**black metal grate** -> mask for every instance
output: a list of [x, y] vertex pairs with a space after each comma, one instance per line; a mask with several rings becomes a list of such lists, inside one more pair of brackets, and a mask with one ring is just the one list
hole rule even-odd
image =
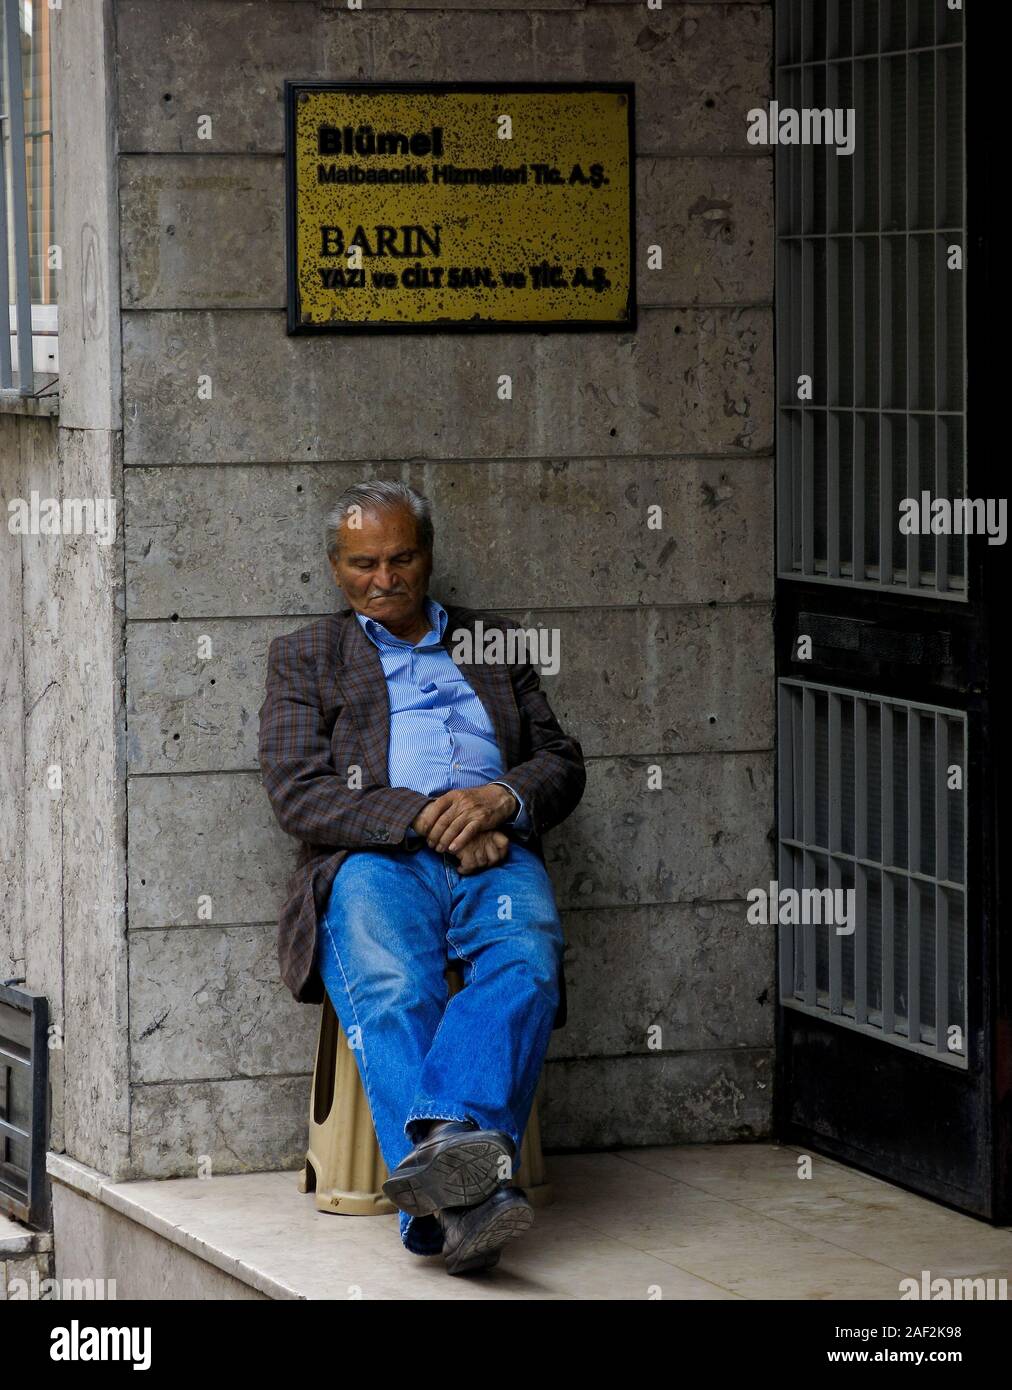
[[855, 890], [854, 932], [847, 936], [824, 924], [782, 925], [780, 943], [781, 1001], [957, 1065], [967, 1066], [965, 869], [966, 861], [966, 717], [960, 712], [784, 678], [779, 684], [779, 888]]
[[[965, 494], [965, 270], [948, 269], [949, 247], [965, 251], [963, 15], [940, 0], [777, 0], [776, 98], [781, 109], [854, 109], [854, 153], [840, 156], [830, 144], [776, 145], [778, 574], [783, 578], [927, 593], [966, 601], [966, 536], [901, 534], [899, 504], [906, 497], [959, 498]], [[812, 399], [797, 399], [800, 376], [812, 378]]]
[[45, 1160], [48, 1113], [48, 1006], [45, 996], [0, 983], [0, 1210], [30, 1225], [38, 1225], [45, 1219]]

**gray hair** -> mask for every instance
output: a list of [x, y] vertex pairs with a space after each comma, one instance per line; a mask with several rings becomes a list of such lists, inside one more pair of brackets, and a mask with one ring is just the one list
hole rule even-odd
[[433, 548], [434, 532], [430, 504], [427, 498], [404, 483], [384, 480], [373, 480], [353, 484], [342, 493], [326, 519], [325, 529], [328, 558], [335, 556], [340, 549], [341, 529], [345, 523], [350, 509], [355, 507], [364, 512], [388, 512], [403, 508], [408, 509], [415, 518], [418, 541], [422, 548], [431, 553]]

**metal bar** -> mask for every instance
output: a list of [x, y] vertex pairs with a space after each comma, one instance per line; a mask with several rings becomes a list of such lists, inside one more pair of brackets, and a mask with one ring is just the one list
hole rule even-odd
[[[905, 121], [906, 215], [905, 220], [906, 236], [904, 240], [906, 284], [906, 401], [907, 495], [919, 500], [921, 488], [920, 465], [920, 435], [908, 413], [923, 406], [920, 395], [922, 340], [927, 325], [923, 322], [919, 270], [922, 246], [919, 238], [912, 234], [912, 227], [916, 225], [920, 208], [919, 164], [921, 137], [919, 121], [919, 103], [921, 63], [920, 55], [908, 54], [906, 65]], [[906, 537], [906, 579], [908, 590], [921, 587], [919, 533], [911, 532]]]
[[894, 552], [893, 539], [897, 523], [893, 499], [892, 475], [894, 418], [884, 413], [879, 413], [879, 443], [878, 456], [879, 480], [879, 585], [893, 585], [894, 579], [893, 556]]
[[945, 890], [939, 886], [935, 891], [935, 1037], [936, 1050], [940, 1053], [948, 1053], [948, 1030], [949, 1026], [948, 999], [949, 969], [948, 951], [949, 947], [949, 918], [948, 901]]
[[25, 1141], [30, 1141], [31, 1136], [29, 1131], [0, 1116], [0, 1133], [5, 1134], [13, 1138]]
[[[857, 691], [852, 687], [838, 685], [825, 681], [808, 680], [796, 677], [785, 677], [784, 680], [800, 689], [806, 687], [814, 692], [825, 691], [833, 691], [847, 697], [858, 694], [872, 702], [887, 698], [878, 696], [872, 691]], [[892, 704], [901, 703], [904, 709], [909, 702], [921, 713], [929, 713], [940, 712], [954, 719], [961, 719], [962, 715], [960, 711], [948, 705], [935, 704], [921, 700], [906, 702], [892, 700]]]
[[[814, 400], [824, 399], [825, 383], [815, 382], [815, 345], [814, 244], [809, 238], [815, 230], [814, 203], [814, 154], [812, 145], [804, 144], [797, 147], [801, 199], [799, 231], [801, 235], [801, 292], [799, 317], [801, 340], [800, 371], [811, 378]], [[815, 573], [814, 540], [814, 422], [803, 410], [801, 442], [801, 490], [802, 494], [801, 539], [802, 574], [809, 575]], [[814, 76], [811, 67], [803, 67], [800, 74], [800, 107], [813, 107]], [[803, 5], [801, 24], [803, 56], [809, 41]]]
[[[799, 233], [806, 237], [815, 231], [814, 206], [814, 147], [810, 144], [802, 144], [798, 146], [801, 196]], [[800, 73], [800, 100], [797, 104], [804, 109], [814, 107], [814, 75], [811, 66], [803, 66]]]
[[895, 882], [892, 875], [883, 870], [881, 877], [881, 888], [880, 892], [881, 912], [880, 965], [882, 1030], [884, 1034], [893, 1034], [895, 1030], [895, 979], [894, 904]]
[[[948, 441], [947, 424], [942, 418], [936, 416], [935, 429], [934, 487], [936, 497], [946, 498], [951, 496], [948, 477]], [[937, 593], [947, 592], [950, 588], [948, 538], [946, 534], [937, 534], [934, 539], [935, 587]]]
[[889, 165], [888, 132], [887, 114], [889, 109], [889, 76], [886, 56], [880, 53], [877, 59], [878, 103], [878, 231], [884, 230], [887, 222]]
[[[936, 234], [932, 237], [934, 252], [934, 340], [935, 362], [933, 406], [937, 413], [949, 405], [948, 379], [949, 351], [947, 327], [948, 299], [947, 237]], [[933, 55], [935, 120], [933, 158], [933, 222], [936, 228], [942, 225], [945, 181], [944, 168], [949, 115], [948, 90], [943, 78], [943, 62], [937, 49]], [[936, 423], [935, 450], [935, 496], [947, 498], [951, 496], [948, 468], [947, 433], [940, 418]], [[949, 590], [949, 537], [941, 533], [934, 538], [936, 592]]]
[[[841, 736], [842, 714], [841, 695], [830, 692], [827, 697], [827, 846], [830, 851], [842, 848], [842, 775]], [[842, 938], [832, 923], [828, 928], [828, 944], [830, 1009], [833, 1014], [842, 1013]], [[840, 863], [831, 853], [827, 860], [827, 885], [833, 894], [835, 904], [835, 891], [842, 886]]]
[[[817, 944], [812, 914], [808, 914], [808, 921], [803, 920], [800, 925], [802, 945], [802, 997], [805, 1003], [812, 1007], [816, 1006], [818, 1002], [817, 980], [818, 976], [818, 965]], [[801, 857], [801, 889], [814, 885], [815, 879], [814, 856], [810, 851], [803, 851]]]
[[11, 155], [12, 217], [15, 267], [17, 337], [18, 349], [18, 388], [21, 395], [34, 393], [34, 375], [29, 264], [29, 247], [24, 109], [20, 33], [20, 0], [4, 0], [4, 16], [7, 70], [8, 112]]
[[[815, 696], [806, 686], [802, 692], [803, 788], [803, 818], [805, 838], [808, 843], [814, 839], [815, 781]], [[805, 1001], [812, 1006], [816, 1003], [816, 970], [817, 962], [815, 944], [814, 924], [810, 921], [803, 925], [803, 980]], [[802, 860], [802, 886], [807, 887], [815, 882], [811, 871], [810, 856], [805, 850]]]
[[867, 946], [868, 894], [867, 869], [862, 865], [858, 865], [855, 872], [856, 908], [857, 921], [853, 938], [854, 960], [854, 981], [855, 1023], [867, 1025], [868, 1019], [867, 980]]
[[781, 839], [793, 838], [796, 827], [794, 793], [795, 765], [793, 733], [793, 715], [796, 702], [793, 689], [781, 682], [779, 687], [778, 710], [779, 741], [778, 796], [779, 831]]
[[776, 475], [777, 495], [777, 573], [783, 574], [792, 568], [791, 524], [792, 510], [792, 483], [791, 474], [793, 425], [790, 417], [781, 413], [777, 435], [777, 471]]
[[[855, 408], [866, 406], [865, 360], [867, 355], [867, 334], [865, 310], [866, 276], [866, 245], [857, 232], [864, 229], [866, 220], [866, 166], [864, 141], [858, 138], [852, 160], [852, 216], [851, 239], [852, 313], [852, 399]], [[864, 500], [866, 419], [855, 412], [852, 423], [852, 503], [851, 508], [852, 540], [851, 549], [853, 582], [861, 582], [865, 576]], [[852, 89], [854, 108], [862, 120], [867, 120], [865, 70], [855, 61], [852, 66]], [[851, 53], [856, 53], [856, 4], [851, 13]]]
[[834, 851], [842, 848], [842, 707], [840, 694], [831, 691], [827, 696], [828, 766], [828, 843], [827, 848]]
[[[784, 843], [784, 831], [794, 832], [795, 735], [794, 730], [796, 699], [793, 689], [781, 683], [778, 692], [778, 802], [780, 841], [778, 849], [778, 873], [781, 886], [793, 887], [793, 856]], [[780, 991], [782, 997], [794, 994], [795, 953], [794, 928], [790, 922], [779, 924], [778, 936]], [[787, 875], [791, 882], [785, 882], [785, 871], [790, 864]]]
[[[904, 421], [906, 450], [906, 495], [920, 504], [921, 476], [919, 420], [907, 414]], [[905, 555], [906, 581], [908, 589], [920, 588], [920, 531], [911, 530], [906, 537]], [[908, 373], [907, 387], [909, 392], [911, 379]], [[908, 263], [908, 283], [910, 275], [910, 268]], [[913, 321], [909, 321], [909, 326], [913, 327]]]
[[916, 221], [919, 188], [917, 163], [919, 151], [917, 64], [918, 57], [908, 53], [905, 65], [905, 212], [904, 225], [906, 233], [903, 242], [906, 266], [906, 406], [908, 410], [917, 406], [915, 383], [919, 381], [918, 368], [920, 345], [916, 265], [911, 269], [911, 226]]
[[[822, 414], [827, 413], [827, 407], [823, 404], [815, 402], [803, 404], [799, 402], [784, 406], [785, 411], [791, 411], [797, 414], [805, 413]], [[908, 413], [913, 417], [922, 419], [935, 418], [936, 412], [932, 410], [912, 410], [908, 412], [902, 411], [891, 412], [902, 415]], [[957, 422], [963, 419], [962, 412], [954, 410], [937, 412], [938, 417]], [[839, 406], [833, 408], [836, 412], [853, 411], [860, 408], [849, 406]]]
[[[833, 147], [825, 146], [823, 156], [826, 173], [825, 223], [827, 238], [824, 243], [825, 267], [826, 408], [826, 534], [827, 542], [826, 571], [829, 578], [840, 578], [839, 492], [839, 421], [832, 411], [841, 402], [838, 318], [839, 292], [839, 243], [827, 235], [839, 229], [839, 188], [841, 161]], [[825, 65], [825, 106], [832, 111], [839, 106], [839, 69]], [[834, 20], [838, 23], [835, 0], [827, 0], [826, 38], [828, 52]]]
[[802, 738], [803, 742], [802, 761], [803, 774], [802, 825], [805, 842], [811, 844], [815, 839], [815, 696], [813, 690], [806, 685], [802, 685]]
[[947, 772], [949, 760], [948, 720], [941, 713], [935, 713], [934, 719], [935, 823], [934, 872], [937, 879], [949, 878], [948, 845], [949, 804], [948, 777]]
[[[965, 604], [967, 600], [964, 580], [957, 576], [950, 580], [950, 592], [932, 596], [949, 602]], [[848, 587], [856, 587], [868, 592], [880, 592], [882, 587], [878, 580], [873, 576], [854, 585], [848, 583]], [[825, 575], [804, 576], [805, 582], [813, 584], [829, 584], [838, 586], [841, 581], [828, 579]], [[781, 576], [785, 579], [800, 582], [803, 577], [798, 573]], [[874, 571], [874, 564], [870, 569]]]
[[[836, 146], [823, 145], [826, 174], [825, 226], [827, 234], [839, 231], [839, 180], [843, 159], [835, 153]], [[834, 112], [839, 106], [839, 68], [824, 62], [824, 73], [825, 107]], [[832, 312], [827, 299], [827, 328], [832, 322]]]
[[[949, 1052], [940, 1054], [935, 1051], [934, 1044], [911, 1043], [902, 1035], [897, 1035], [889, 1039], [890, 1044], [903, 1050], [927, 1057], [941, 1064], [950, 1066], [964, 1071], [969, 1070], [963, 1053]], [[877, 1016], [872, 1014], [868, 1025], [864, 1027], [858, 1026], [849, 1014], [843, 1014], [832, 1019], [834, 1024], [867, 1037], [873, 1033], [876, 1037], [880, 1036], [879, 1028], [874, 1021]], [[785, 1006], [812, 1017], [824, 1019], [828, 1017], [827, 1010], [820, 1006], [811, 1009], [800, 1000], [785, 1000]]]
[[[790, 413], [791, 427], [790, 438], [792, 463], [791, 472], [793, 495], [793, 522], [791, 564], [792, 571], [803, 566], [803, 546], [805, 493], [805, 462], [803, 432], [804, 411]], [[794, 305], [801, 305], [802, 255], [799, 247], [794, 257], [797, 294], [793, 301]], [[795, 352], [795, 362], [800, 370], [802, 348], [800, 331], [796, 327], [794, 336]], [[800, 324], [801, 309], [797, 309], [797, 323]], [[796, 392], [797, 383], [795, 378], [791, 389]]]
[[867, 425], [867, 417], [854, 413], [852, 425], [852, 446], [853, 450], [852, 469], [852, 578], [855, 583], [864, 581], [865, 575], [865, 456]]
[[[954, 879], [938, 880], [932, 874], [922, 873], [911, 873], [900, 866], [890, 866], [890, 872], [901, 874], [914, 879], [932, 888], [938, 883], [951, 892], [962, 892], [965, 885]], [[842, 862], [854, 865], [863, 864], [866, 868], [877, 869], [882, 867], [880, 859], [864, 857], [859, 859], [851, 854], [839, 851], [833, 856]], [[828, 854], [823, 845], [809, 844], [802, 839], [785, 838], [785, 844], [799, 852], [808, 850], [814, 853]]]
[[814, 543], [814, 491], [814, 453], [815, 417], [807, 411], [803, 411], [800, 418], [800, 429], [801, 451], [799, 462], [801, 478], [802, 510], [802, 574], [811, 575], [815, 570]]
[[[829, 985], [829, 1006], [831, 1014], [838, 1015], [843, 1012], [842, 997], [842, 938], [834, 922], [830, 922], [826, 928], [828, 935]], [[842, 887], [842, 878], [839, 861], [830, 856], [827, 863], [827, 884], [833, 896], [832, 901], [836, 903], [836, 891]]]
[[895, 863], [894, 844], [893, 782], [894, 768], [893, 731], [893, 713], [891, 705], [883, 701], [879, 703], [880, 715], [880, 737], [881, 759], [880, 783], [881, 831], [880, 853], [883, 865]]
[[[804, 719], [803, 690], [794, 686], [792, 702], [792, 726], [794, 778], [793, 785], [794, 828], [803, 827], [806, 788], [804, 758]], [[799, 992], [797, 976], [800, 969], [801, 992], [805, 987], [805, 948], [804, 934], [793, 933], [795, 940], [795, 949], [792, 965], [795, 983], [791, 993], [796, 997]], [[796, 888], [803, 885], [798, 883], [798, 856], [791, 853], [791, 886]], [[803, 881], [804, 859], [802, 854], [801, 875]]]
[[908, 706], [907, 711], [907, 848], [906, 860], [909, 871], [920, 873], [924, 871], [921, 859], [921, 774], [920, 751], [920, 714], [912, 707]]
[[[893, 349], [892, 288], [892, 248], [879, 235], [879, 409], [882, 413], [892, 402], [892, 384], [890, 376]], [[893, 558], [892, 531], [894, 520], [891, 510], [891, 433], [885, 416], [880, 414], [879, 468], [879, 585], [893, 584]], [[889, 126], [888, 122], [890, 77], [886, 62], [880, 58], [878, 65], [878, 199], [879, 207], [878, 226], [880, 234], [887, 222], [890, 163]]]
[[[868, 239], [881, 237], [897, 242], [903, 242], [908, 235], [905, 229], [885, 229], [871, 233], [864, 231], [856, 232], [857, 237]], [[839, 242], [849, 239], [852, 233], [848, 231], [829, 232], [817, 230], [804, 234], [814, 242], [828, 240]], [[958, 235], [963, 230], [960, 226], [944, 225], [919, 228], [921, 234]], [[798, 232], [785, 232], [780, 239], [786, 242], [793, 242], [802, 240], [802, 234]]]
[[[870, 62], [880, 57], [899, 57], [904, 58], [910, 53], [932, 53], [936, 48], [940, 51], [961, 49], [963, 45], [959, 40], [948, 43], [936, 45], [922, 45], [897, 49], [890, 49], [883, 47], [875, 53], [861, 54], [854, 54], [855, 61]], [[777, 64], [779, 71], [787, 72], [804, 66], [802, 61]], [[839, 62], [850, 61], [850, 58], [841, 58], [829, 59], [830, 62]], [[812, 3], [812, 0], [806, 0], [806, 3]]]
[[854, 698], [854, 724], [855, 753], [854, 762], [854, 791], [855, 797], [854, 854], [857, 859], [868, 856], [868, 780], [869, 774], [867, 744], [867, 702], [858, 696]]
[[[790, 922], [778, 922], [778, 929], [780, 994], [782, 999], [796, 995], [797, 947], [794, 924]], [[793, 857], [787, 846], [781, 844], [779, 848], [778, 863], [778, 882], [781, 889], [795, 887]], [[778, 904], [770, 903], [771, 911], [776, 915]]]
[[803, 694], [800, 687], [792, 687], [794, 694], [792, 702], [792, 730], [794, 743], [793, 752], [793, 799], [794, 821], [793, 829], [796, 834], [800, 824], [803, 835], [803, 811], [805, 803], [803, 722]]
[[[777, 358], [777, 398], [780, 405], [795, 399], [798, 352], [796, 322], [798, 306], [795, 262], [798, 252], [784, 237], [794, 229], [796, 186], [796, 147], [777, 143], [774, 154], [775, 190], [775, 215], [778, 235], [776, 292], [777, 316], [775, 339]], [[797, 507], [795, 501], [793, 420], [780, 412], [776, 443], [777, 465], [777, 570], [780, 575], [793, 570], [797, 529]], [[795, 31], [790, 0], [781, 0], [776, 9], [777, 40], [780, 53], [789, 54]], [[774, 94], [780, 104], [793, 105], [793, 74], [775, 73]]]
[[[891, 872], [904, 874], [930, 886], [940, 883], [950, 891], [962, 892], [965, 885], [954, 879], [938, 880], [931, 873], [912, 873], [900, 866], [889, 866]], [[867, 867], [876, 869], [882, 866], [880, 859], [865, 856], [861, 858], [846, 852], [838, 851], [833, 856], [843, 863], [855, 864], [863, 864]], [[808, 850], [818, 853], [829, 853], [822, 844], [810, 844], [801, 838], [785, 837], [785, 844], [798, 851]]]
[[908, 1010], [908, 1039], [919, 1043], [921, 1039], [921, 1000], [920, 977], [921, 935], [921, 887], [918, 880], [908, 877], [907, 882], [908, 901], [907, 920], [907, 961], [908, 971], [907, 988]]
[[826, 420], [827, 477], [826, 482], [826, 497], [827, 577], [840, 578], [840, 511], [841, 507], [840, 484], [840, 416], [831, 410]]

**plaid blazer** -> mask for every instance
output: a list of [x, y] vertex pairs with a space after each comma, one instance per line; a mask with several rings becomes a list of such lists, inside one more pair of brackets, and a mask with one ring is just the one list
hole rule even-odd
[[[265, 698], [259, 710], [259, 761], [264, 785], [279, 825], [301, 843], [279, 920], [278, 957], [282, 978], [298, 1002], [321, 1003], [325, 987], [315, 963], [317, 927], [325, 911], [335, 875], [347, 855], [355, 850], [397, 845], [429, 797], [405, 788], [391, 788], [388, 781], [389, 704], [380, 655], [349, 609], [320, 619], [269, 643]], [[587, 775], [580, 744], [561, 730], [531, 664], [458, 664], [490, 715], [506, 770], [502, 778], [527, 801], [533, 828], [523, 843], [543, 860], [542, 834], [568, 817], [582, 796]], [[446, 603], [448, 617], [442, 645], [452, 652], [454, 633], [481, 618], [485, 632], [512, 626], [507, 619]], [[560, 1002], [552, 1029], [565, 1025], [567, 1011], [564, 970], [560, 969]], [[361, 790], [348, 789], [349, 770], [361, 768]]]

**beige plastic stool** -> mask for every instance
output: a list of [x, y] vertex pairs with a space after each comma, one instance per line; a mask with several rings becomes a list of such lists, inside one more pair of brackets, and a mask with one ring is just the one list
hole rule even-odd
[[[310, 1107], [309, 1146], [298, 1190], [314, 1194], [318, 1210], [353, 1215], [389, 1214], [398, 1211], [381, 1190], [389, 1173], [379, 1147], [365, 1090], [353, 1055], [328, 994], [324, 994]], [[553, 1200], [541, 1148], [537, 1101], [542, 1086], [540, 1080], [522, 1142], [520, 1184], [533, 1206], [545, 1206]], [[446, 970], [449, 998], [465, 987], [458, 967], [452, 964]]]

